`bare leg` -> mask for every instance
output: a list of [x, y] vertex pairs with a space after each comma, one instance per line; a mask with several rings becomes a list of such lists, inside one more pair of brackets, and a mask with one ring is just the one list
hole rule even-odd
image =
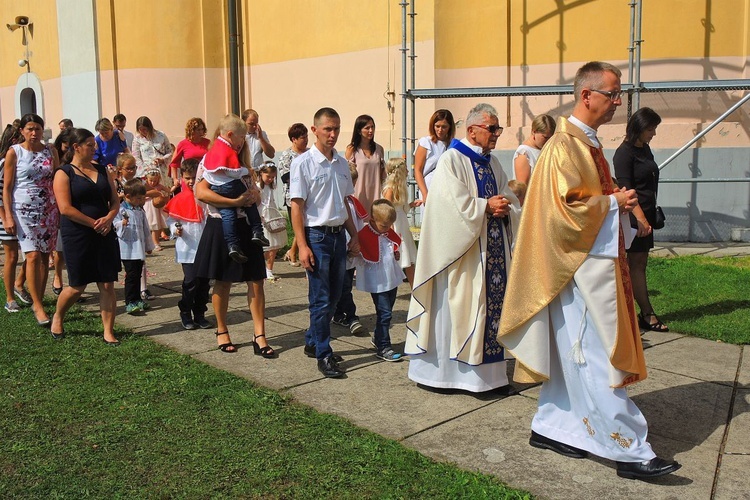
[[6, 290], [6, 302], [10, 303], [15, 300], [14, 295], [14, 290], [16, 278], [16, 269], [18, 261], [18, 245], [17, 241], [3, 241], [4, 251], [5, 257], [3, 277]]
[[277, 254], [277, 250], [275, 249], [273, 250], [269, 250], [265, 252], [264, 253], [266, 264], [266, 268], [271, 271], [273, 271], [273, 267], [275, 259]]
[[[227, 318], [229, 295], [231, 286], [231, 282], [216, 281], [214, 285], [212, 297], [212, 304], [217, 323], [217, 332], [223, 332], [217, 336], [217, 343], [220, 345], [232, 342], [228, 333]], [[227, 352], [234, 352], [237, 348], [231, 349]]]
[[[15, 288], [21, 290], [24, 286], [26, 282], [26, 269], [27, 267], [26, 260], [24, 260], [19, 271], [17, 272], [15, 282]], [[18, 258], [18, 252], [17, 255], [17, 260]]]
[[114, 334], [114, 327], [116, 312], [116, 298], [114, 286], [114, 282], [99, 282], [97, 284], [100, 294], [100, 309], [104, 333], [104, 339], [109, 342], [116, 342], [117, 340]]
[[46, 278], [48, 275], [48, 263], [49, 255], [38, 251], [33, 251], [26, 254], [27, 257], [28, 289], [33, 302], [32, 307], [35, 317], [39, 321], [43, 321], [49, 319], [43, 307], [44, 288], [46, 284]]
[[151, 231], [152, 239], [153, 241], [155, 246], [160, 246], [159, 236], [160, 234], [160, 230], [153, 230]]
[[296, 239], [294, 236], [291, 247], [289, 251], [290, 259], [292, 262], [296, 262], [297, 260], [298, 251], [298, 247]]
[[52, 256], [52, 259], [54, 263], [54, 267], [53, 288], [58, 288], [58, 289], [63, 287], [63, 270], [64, 264], [63, 253], [59, 251], [55, 251]]
[[64, 319], [67, 312], [70, 308], [80, 297], [86, 287], [85, 285], [75, 287], [71, 286], [64, 288], [57, 300], [56, 309], [52, 319], [51, 327], [51, 331], [57, 333], [63, 333]]
[[247, 294], [248, 306], [250, 310], [253, 321], [255, 342], [262, 348], [269, 346], [265, 337], [265, 296], [263, 280], [248, 283], [248, 290]]
[[653, 311], [648, 295], [646, 276], [646, 269], [648, 256], [648, 252], [628, 252], [628, 259], [634, 298], [637, 302], [642, 315], [652, 313]]

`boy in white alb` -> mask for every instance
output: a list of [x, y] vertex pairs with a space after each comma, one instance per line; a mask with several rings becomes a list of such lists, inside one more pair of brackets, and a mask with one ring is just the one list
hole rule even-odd
[[400, 361], [402, 355], [393, 351], [389, 334], [390, 323], [399, 285], [404, 281], [405, 275], [399, 263], [399, 247], [402, 239], [392, 228], [397, 216], [396, 209], [390, 201], [383, 199], [373, 202], [369, 224], [358, 232], [361, 255], [357, 260], [357, 289], [370, 293], [376, 309], [377, 317], [373, 339], [373, 343], [377, 350], [376, 357], [391, 362]]
[[206, 223], [204, 214], [193, 194], [193, 188], [199, 159], [188, 159], [183, 161], [180, 167], [181, 175], [181, 191], [169, 201], [164, 209], [167, 213], [170, 226], [170, 233], [176, 238], [175, 247], [176, 261], [181, 264], [183, 271], [182, 296], [178, 303], [181, 324], [185, 330], [204, 329], [212, 328], [212, 324], [205, 319], [205, 314], [209, 297], [210, 284], [208, 278], [197, 278], [194, 266], [194, 261], [198, 245]]
[[146, 200], [146, 187], [140, 179], [132, 179], [123, 184], [124, 200], [121, 204], [121, 209], [112, 222], [118, 237], [121, 258], [125, 272], [125, 293], [126, 313], [132, 314], [149, 309], [149, 304], [140, 296], [140, 283], [146, 254], [150, 254], [155, 246], [150, 234], [149, 227], [143, 207]]

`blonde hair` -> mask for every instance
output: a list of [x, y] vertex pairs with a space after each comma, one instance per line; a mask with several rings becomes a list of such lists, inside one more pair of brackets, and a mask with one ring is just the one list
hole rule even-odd
[[378, 199], [373, 202], [371, 209], [371, 217], [374, 221], [391, 225], [396, 221], [397, 213], [393, 203], [386, 199]]
[[350, 162], [349, 165], [350, 174], [352, 179], [353, 184], [355, 184], [358, 178], [358, 171], [355, 163]]
[[122, 168], [127, 161], [131, 160], [135, 163], [135, 159], [134, 156], [128, 153], [123, 153], [117, 156], [117, 158], [116, 167], [118, 171]]
[[385, 168], [387, 176], [383, 185], [383, 192], [390, 188], [393, 193], [393, 201], [395, 205], [400, 205], [406, 203], [408, 199], [407, 188], [407, 174], [408, 176], [406, 161], [402, 158], [391, 158], [387, 163]]
[[522, 200], [525, 196], [527, 189], [527, 184], [521, 181], [513, 180], [508, 181], [508, 187], [519, 200]]
[[244, 136], [247, 132], [247, 127], [242, 119], [236, 115], [232, 114], [228, 114], [220, 120], [218, 129], [221, 135], [230, 132]]

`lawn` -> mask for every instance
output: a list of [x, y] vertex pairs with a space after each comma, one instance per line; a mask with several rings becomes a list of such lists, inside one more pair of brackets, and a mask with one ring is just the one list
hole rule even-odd
[[28, 310], [12, 315], [0, 311], [0, 451], [0, 489], [5, 497], [53, 498], [114, 497], [413, 498], [532, 498], [529, 494], [507, 488], [495, 478], [461, 470], [449, 464], [435, 462], [398, 443], [359, 428], [341, 418], [304, 407], [276, 393], [172, 351], [145, 338], [120, 332], [128, 337], [118, 349], [103, 343], [98, 316], [75, 308], [66, 322], [67, 339], [58, 343], [37, 326]]
[[697, 256], [674, 258], [650, 258], [647, 273], [650, 297], [655, 310], [672, 331], [734, 344], [750, 344], [750, 257], [713, 258]]

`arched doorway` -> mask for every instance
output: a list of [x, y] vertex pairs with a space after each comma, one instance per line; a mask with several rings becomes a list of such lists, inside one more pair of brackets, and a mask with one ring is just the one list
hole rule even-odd
[[28, 113], [33, 113], [37, 114], [37, 108], [36, 95], [35, 91], [31, 88], [26, 88], [20, 91], [20, 104], [21, 116], [22, 116]]

